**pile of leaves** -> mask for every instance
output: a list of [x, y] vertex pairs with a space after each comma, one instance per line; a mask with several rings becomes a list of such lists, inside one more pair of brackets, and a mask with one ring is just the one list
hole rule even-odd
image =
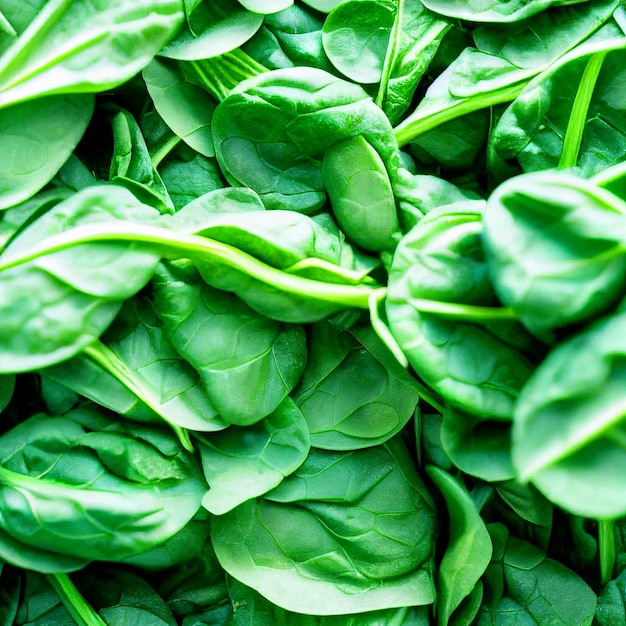
[[626, 19], [621, 0], [0, 0], [0, 624], [272, 625], [622, 625], [626, 623]]

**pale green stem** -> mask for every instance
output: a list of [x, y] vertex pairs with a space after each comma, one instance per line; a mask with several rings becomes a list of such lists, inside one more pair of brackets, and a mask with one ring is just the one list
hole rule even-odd
[[607, 53], [605, 50], [592, 55], [587, 63], [580, 82], [572, 108], [566, 131], [560, 160], [557, 169], [564, 169], [573, 167], [577, 164], [579, 152], [586, 123], [589, 108], [597, 80]]
[[153, 392], [145, 386], [118, 356], [115, 352], [98, 340], [83, 349], [84, 353], [108, 372], [140, 399], [166, 422], [174, 431], [183, 447], [192, 453], [194, 449], [186, 430], [171, 422], [169, 418], [161, 410], [159, 401], [154, 396]]
[[613, 579], [613, 572], [616, 558], [615, 541], [615, 533], [614, 531], [615, 521], [611, 519], [609, 520], [598, 520], [598, 534], [599, 554], [601, 581], [602, 587]]
[[369, 297], [375, 287], [359, 285], [346, 285], [324, 282], [289, 274], [266, 264], [252, 256], [232, 246], [204, 237], [188, 234], [159, 227], [120, 221], [112, 223], [84, 225], [49, 238], [18, 257], [0, 262], [0, 271], [10, 269], [34, 260], [43, 255], [61, 251], [77, 245], [93, 242], [114, 241], [131, 242], [135, 244], [145, 243], [153, 247], [165, 258], [187, 258], [197, 263], [208, 264], [216, 262], [238, 269], [247, 275], [264, 283], [275, 287], [283, 292], [301, 296], [303, 294], [321, 301], [339, 304], [344, 306], [365, 309], [369, 309]]
[[75, 621], [80, 626], [106, 626], [106, 623], [84, 598], [77, 589], [67, 574], [61, 573], [47, 575], [46, 577], [58, 595], [67, 610]]
[[176, 135], [174, 135], [166, 142], [152, 155], [151, 160], [152, 166], [156, 169], [167, 155], [182, 141], [181, 138]]
[[401, 35], [401, 26], [403, 11], [404, 0], [397, 0], [396, 14], [391, 32], [388, 46], [385, 57], [378, 92], [374, 102], [382, 109], [385, 100], [392, 69], [395, 62], [398, 47]]

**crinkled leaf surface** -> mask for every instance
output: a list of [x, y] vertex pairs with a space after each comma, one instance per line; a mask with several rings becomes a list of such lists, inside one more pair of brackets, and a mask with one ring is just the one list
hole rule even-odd
[[161, 269], [155, 283], [155, 305], [174, 348], [199, 372], [210, 399], [220, 415], [226, 422], [239, 425], [253, 424], [273, 411], [295, 386], [306, 363], [306, 347], [304, 331], [300, 327], [281, 324], [256, 313], [235, 296], [197, 282], [186, 282]]
[[256, 424], [243, 428], [233, 426], [222, 432], [203, 438], [200, 448], [203, 469], [209, 488], [202, 501], [203, 506], [216, 515], [225, 513], [247, 500], [260, 496], [277, 486], [283, 479], [297, 469], [305, 460], [309, 451], [310, 439], [307, 424], [300, 410], [290, 398], [286, 398], [272, 413]]
[[407, 456], [402, 443], [395, 440], [383, 446], [346, 453], [313, 450], [303, 465], [263, 499], [247, 502], [226, 515], [215, 517], [212, 522], [212, 539], [220, 564], [235, 578], [255, 589], [272, 602], [288, 610], [320, 615], [352, 613], [405, 606], [417, 606], [433, 602], [432, 585], [428, 563], [432, 549], [434, 514], [430, 498]]
[[304, 414], [311, 436], [311, 444], [316, 447], [333, 450], [348, 450], [381, 444], [403, 428], [413, 414], [419, 398], [417, 389], [412, 379], [389, 352], [371, 329], [356, 329], [352, 332], [340, 332], [327, 323], [321, 323], [314, 326], [311, 335], [311, 347], [307, 367], [293, 397]]
[[512, 307], [526, 328], [540, 336], [554, 329], [585, 320], [604, 311], [613, 304], [621, 292], [626, 270], [626, 256], [622, 245], [626, 235], [626, 204], [617, 197], [581, 179], [554, 172], [540, 172], [513, 178], [504, 184], [489, 198], [485, 212], [483, 237], [489, 270], [498, 296], [505, 305]]
[[[61, 558], [61, 572], [68, 567], [62, 562], [65, 556], [76, 559], [81, 563], [91, 560], [117, 560], [145, 551], [173, 535], [191, 519], [199, 508], [204, 488], [200, 473], [193, 459], [181, 450], [173, 438], [164, 433], [137, 426], [126, 428], [110, 422], [95, 410], [84, 412], [77, 411], [62, 417], [35, 416], [5, 433], [1, 439], [0, 498], [2, 502], [2, 558], [39, 571], [50, 571], [45, 559]], [[6, 543], [24, 546], [24, 551], [16, 560]]]

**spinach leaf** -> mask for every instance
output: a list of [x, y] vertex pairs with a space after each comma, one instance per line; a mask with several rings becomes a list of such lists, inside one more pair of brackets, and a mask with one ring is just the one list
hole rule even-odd
[[138, 250], [133, 242], [87, 245], [88, 252], [83, 258], [80, 246], [61, 246], [49, 254], [39, 255], [30, 251], [43, 239], [62, 232], [78, 224], [127, 219], [154, 220], [155, 210], [137, 201], [130, 192], [115, 186], [88, 187], [58, 205], [27, 227], [9, 244], [0, 257], [0, 310], [4, 323], [0, 331], [0, 370], [14, 372], [44, 367], [71, 357], [101, 335], [117, 314], [124, 301], [149, 282], [160, 256], [149, 250]]
[[314, 212], [324, 204], [325, 194], [321, 178], [319, 158], [332, 144], [360, 134], [375, 149], [384, 161], [392, 156], [396, 148], [392, 130], [387, 118], [360, 87], [313, 68], [288, 68], [264, 73], [241, 83], [216, 108], [213, 119], [213, 133], [217, 158], [224, 175], [231, 184], [248, 186], [258, 192], [266, 207], [272, 209], [282, 208], [307, 213]]
[[[67, 93], [92, 93], [110, 89], [129, 79], [144, 67], [169, 38], [182, 18], [181, 4], [175, 0], [138, 0], [131, 5], [121, 0], [95, 4], [86, 0], [49, 0], [15, 41], [0, 57], [0, 108], [48, 95]], [[86, 23], [90, 25], [87, 38], [83, 30]]]
[[13, 206], [28, 199], [41, 189], [50, 181], [73, 152], [86, 129], [93, 113], [94, 101], [90, 95], [68, 95], [51, 96], [43, 100], [35, 100], [4, 109], [0, 109], [0, 151], [3, 155], [0, 171], [0, 210]]
[[112, 114], [111, 121], [113, 133], [113, 152], [109, 174], [109, 179], [117, 185], [126, 187], [139, 199], [149, 205], [159, 209], [160, 213], [174, 213], [174, 207], [159, 174], [154, 167], [146, 143], [139, 126], [131, 114], [127, 111], [113, 107], [109, 107], [108, 111]]
[[439, 567], [439, 592], [437, 620], [441, 626], [448, 624], [453, 613], [473, 590], [489, 564], [492, 553], [491, 539], [486, 527], [468, 493], [453, 477], [437, 467], [429, 466], [426, 472], [444, 496], [450, 517], [450, 536], [448, 545]]
[[293, 5], [293, 0], [269, 0], [269, 4], [267, 0], [238, 0], [241, 5], [249, 11], [265, 14], [275, 13], [286, 9]]
[[604, 586], [598, 597], [598, 602], [595, 616], [595, 620], [599, 626], [616, 626], [626, 619], [626, 572], [622, 571], [619, 575]]
[[197, 152], [207, 157], [215, 156], [210, 127], [211, 116], [215, 105], [206, 92], [200, 87], [186, 81], [183, 73], [177, 65], [164, 59], [153, 59], [143, 70], [142, 75], [150, 95], [159, 114], [172, 130], [186, 143]]
[[332, 10], [324, 22], [322, 33], [322, 40], [325, 52], [332, 64], [346, 77], [358, 83], [366, 84], [380, 82], [382, 75], [383, 67], [395, 19], [396, 3], [389, 0], [359, 0], [350, 2], [343, 2]]
[[159, 55], [173, 59], [192, 61], [214, 57], [236, 49], [254, 35], [263, 22], [263, 15], [246, 10], [237, 0], [212, 0], [208, 1], [195, 2], [193, 11], [187, 11], [187, 22], [179, 30], [176, 37], [158, 51]]
[[623, 426], [623, 412], [619, 390], [623, 374], [622, 357], [624, 350], [620, 330], [624, 317], [624, 312], [617, 312], [588, 325], [582, 331], [556, 346], [536, 370], [521, 394], [515, 413], [512, 454], [516, 469], [523, 480], [530, 480], [546, 497], [563, 508], [581, 515], [599, 518], [612, 518], [625, 515], [626, 507], [625, 493], [620, 481], [624, 460], [622, 434]]
[[163, 419], [172, 426], [201, 431], [221, 430], [227, 426], [211, 403], [197, 373], [176, 351], [168, 339], [151, 301], [144, 297], [138, 297], [126, 303], [112, 325], [103, 335], [102, 342], [90, 345], [82, 355], [43, 370], [41, 374], [105, 407], [135, 420], [153, 422]]
[[521, 92], [528, 81], [560, 60], [582, 57], [605, 47], [619, 46], [618, 40], [621, 34], [612, 24], [594, 41], [584, 42], [603, 23], [609, 21], [618, 4], [615, 0], [605, 0], [597, 4], [584, 3], [581, 7], [566, 8], [554, 15], [552, 19], [534, 18], [506, 30], [479, 30], [476, 37], [477, 47], [466, 47], [460, 54], [434, 81], [419, 104], [394, 130], [400, 146], [410, 142], [422, 134], [469, 113], [514, 100]]
[[481, 202], [447, 206], [432, 211], [417, 224], [403, 239], [396, 250], [390, 270], [386, 306], [391, 332], [421, 379], [454, 406], [476, 416], [505, 420], [512, 418], [516, 398], [532, 370], [531, 362], [512, 340], [519, 332], [509, 324], [513, 316], [505, 309], [497, 307], [480, 239], [482, 229]]
[[510, 424], [495, 420], [486, 420], [479, 416], [469, 415], [458, 409], [448, 406], [443, 410], [443, 420], [440, 433], [442, 447], [454, 465], [465, 473], [489, 481], [509, 480], [516, 476], [511, 460], [511, 431]]
[[512, 619], [524, 624], [561, 624], [569, 626], [591, 626], [596, 606], [596, 595], [580, 577], [560, 563], [546, 556], [531, 544], [510, 535], [504, 526], [496, 524], [488, 527], [494, 546], [494, 556], [485, 576], [487, 601], [482, 606], [476, 623], [480, 626], [502, 623]]
[[600, 50], [588, 58], [577, 58], [568, 63], [560, 63], [550, 71], [542, 74], [530, 83], [501, 117], [493, 135], [493, 148], [504, 159], [518, 159], [524, 171], [531, 171], [579, 165], [582, 175], [589, 176], [622, 160], [626, 144], [624, 137], [626, 130], [621, 123], [620, 105], [612, 102], [610, 94], [621, 79], [620, 74], [625, 53], [620, 50]]
[[403, 115], [411, 106], [415, 91], [420, 81], [429, 69], [432, 61], [444, 37], [452, 26], [447, 21], [425, 9], [423, 3], [399, 2], [396, 17], [396, 24], [392, 35], [395, 39], [387, 50], [385, 61], [387, 67], [383, 66], [382, 80], [376, 100], [382, 107], [393, 125], [399, 123]]
[[314, 67], [331, 72], [334, 71], [324, 51], [322, 41], [322, 34], [323, 22], [312, 11], [308, 11], [298, 5], [294, 5], [289, 8], [274, 14], [266, 16], [262, 27], [257, 35], [242, 48], [268, 69], [276, 69], [294, 66], [305, 66]]
[[262, 495], [275, 487], [288, 475], [297, 469], [306, 459], [310, 445], [310, 437], [306, 422], [302, 413], [290, 398], [285, 398], [271, 414], [255, 424], [244, 428], [233, 426], [221, 433], [202, 438], [200, 448], [203, 469], [209, 488], [202, 501], [203, 506], [216, 515], [226, 513], [245, 501]]
[[375, 251], [393, 248], [397, 242], [398, 230], [398, 220], [392, 187], [384, 163], [376, 151], [359, 135], [337, 143], [330, 147], [324, 155], [321, 168], [322, 179], [328, 193], [336, 220], [349, 239], [367, 250]]
[[224, 186], [220, 176], [217, 165], [214, 159], [210, 159], [196, 153], [189, 155], [179, 155], [177, 152], [160, 165], [159, 172], [174, 206], [177, 211], [198, 198]]
[[174, 439], [162, 431], [153, 431], [141, 426], [123, 427], [91, 409], [69, 413], [63, 417], [35, 416], [17, 425], [1, 437], [0, 498], [2, 502], [2, 524], [0, 554], [5, 561], [43, 572], [71, 571], [91, 560], [118, 560], [144, 551], [167, 539], [183, 527], [198, 510], [205, 488], [195, 461], [180, 450]]
[[333, 450], [346, 450], [362, 448], [383, 443], [401, 430], [412, 416], [418, 401], [418, 390], [412, 379], [389, 352], [370, 328], [362, 328], [340, 331], [323, 322], [315, 325], [309, 336], [311, 346], [307, 366], [293, 397], [306, 419], [313, 446]]
[[101, 567], [97, 570], [91, 569], [76, 582], [84, 596], [88, 598], [107, 624], [142, 623], [148, 623], [155, 626], [176, 626], [177, 622], [167, 604], [145, 580], [135, 573], [112, 567]]
[[381, 624], [389, 624], [395, 626], [427, 626], [429, 622], [428, 613], [426, 607], [405, 607], [397, 609], [378, 610], [360, 614], [319, 616], [298, 614], [285, 610], [271, 603], [258, 593], [235, 579], [229, 578], [228, 587], [231, 600], [235, 608], [233, 616], [233, 626], [287, 626], [295, 624], [299, 626], [377, 626]]
[[161, 266], [154, 281], [156, 311], [162, 320], [170, 340], [180, 355], [198, 371], [209, 398], [224, 421], [241, 426], [255, 423], [275, 410], [296, 385], [306, 363], [306, 346], [304, 332], [300, 327], [281, 324], [256, 313], [235, 296], [201, 284], [196, 277], [189, 281]]
[[506, 22], [519, 21], [529, 17], [552, 6], [557, 7], [561, 5], [576, 4], [580, 0], [514, 0], [506, 2], [500, 2], [492, 0], [476, 0], [469, 3], [458, 0], [422, 0], [424, 5], [434, 11], [444, 15], [470, 21], [487, 22]]
[[626, 266], [622, 243], [626, 225], [626, 206], [619, 198], [588, 182], [570, 175], [551, 172], [540, 172], [513, 178], [501, 185], [488, 201], [484, 216], [483, 238], [489, 269], [497, 294], [504, 305], [512, 308], [522, 323], [537, 336], [550, 340], [552, 330], [586, 320], [607, 311], [621, 295]]
[[328, 452], [313, 449], [304, 464], [263, 499], [247, 502], [225, 515], [212, 519], [212, 540], [220, 563], [233, 577], [256, 590], [273, 603], [288, 610], [320, 615], [341, 614], [428, 604], [434, 600], [428, 564], [432, 548], [434, 517], [431, 500], [400, 441], [393, 440], [381, 446], [346, 453]]

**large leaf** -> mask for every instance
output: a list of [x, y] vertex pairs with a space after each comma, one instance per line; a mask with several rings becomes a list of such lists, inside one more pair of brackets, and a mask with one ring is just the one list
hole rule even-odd
[[94, 103], [93, 98], [87, 95], [57, 95], [38, 100], [22, 103], [9, 108], [0, 110], [0, 151], [3, 156], [0, 166], [0, 209], [5, 209], [26, 200], [32, 196], [51, 180], [72, 153], [86, 129], [92, 115]]
[[383, 446], [347, 453], [335, 453], [313, 450], [304, 464], [264, 499], [247, 502], [226, 515], [212, 518], [212, 539], [220, 564], [235, 578], [255, 589], [272, 602], [288, 610], [320, 615], [343, 614], [389, 608], [430, 604], [434, 599], [428, 563], [432, 548], [434, 516], [430, 498], [400, 442], [396, 440]]
[[18, 425], [3, 435], [0, 475], [1, 529], [0, 553], [3, 559], [20, 566], [46, 572], [76, 569], [89, 560], [117, 560], [143, 552], [173, 536], [196, 514], [205, 488], [195, 461], [180, 449], [175, 440], [163, 432], [137, 426], [127, 427], [114, 423], [95, 411], [82, 410], [60, 417], [36, 416]]
[[62, 93], [91, 93], [107, 90], [129, 79], [142, 69], [171, 36], [183, 17], [181, 3], [176, 0], [138, 0], [130, 4], [122, 0], [49, 0], [15, 42], [0, 58], [0, 108], [41, 96]]
[[542, 172], [516, 177], [501, 185], [488, 201], [485, 212], [483, 237], [489, 270], [497, 293], [502, 302], [513, 309], [523, 324], [537, 336], [550, 338], [552, 330], [590, 319], [611, 307], [622, 292], [626, 268], [624, 245], [626, 238], [626, 204], [616, 196], [584, 180], [565, 174]]
[[621, 479], [626, 468], [626, 453], [623, 436], [626, 411], [621, 391], [626, 370], [624, 364], [626, 345], [622, 330], [626, 314], [621, 312], [596, 321], [581, 332], [554, 348], [535, 372], [524, 389], [516, 409], [513, 436], [513, 461], [521, 478], [532, 481], [538, 489], [552, 501], [568, 510], [584, 516], [602, 518], [623, 516], [626, 512], [626, 490]]

